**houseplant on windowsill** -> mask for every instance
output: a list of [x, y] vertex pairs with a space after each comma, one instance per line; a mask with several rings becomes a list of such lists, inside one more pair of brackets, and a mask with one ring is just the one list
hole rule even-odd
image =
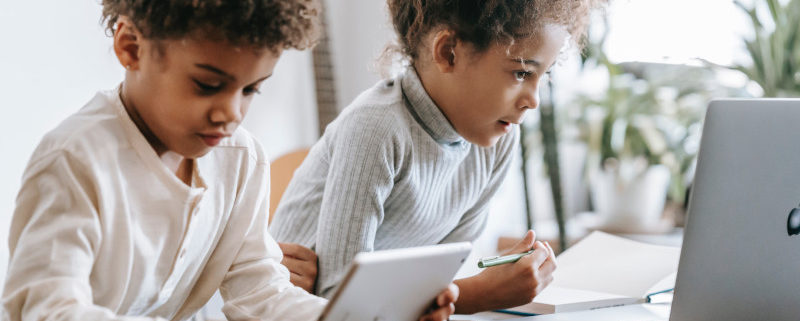
[[608, 87], [600, 96], [581, 96], [573, 106], [578, 109], [570, 121], [578, 128], [579, 138], [587, 144], [589, 152], [586, 164], [586, 175], [589, 181], [592, 202], [601, 228], [621, 232], [658, 232], [671, 228], [674, 221], [662, 216], [666, 202], [674, 208], [681, 208], [686, 198], [686, 189], [693, 176], [693, 165], [699, 146], [702, 119], [708, 102], [714, 97], [742, 96], [743, 90], [720, 87], [716, 71], [708, 68], [654, 63], [610, 63], [600, 52], [597, 67], [606, 69], [609, 77]]
[[800, 0], [779, 1], [775, 0], [759, 0], [751, 7], [746, 6], [739, 1], [733, 2], [749, 16], [752, 26], [753, 34], [744, 39], [744, 44], [751, 61], [747, 64], [736, 65], [731, 68], [742, 72], [761, 87], [764, 97], [800, 97]]

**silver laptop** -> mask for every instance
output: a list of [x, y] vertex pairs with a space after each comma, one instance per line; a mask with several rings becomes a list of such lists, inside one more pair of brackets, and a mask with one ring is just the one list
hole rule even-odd
[[719, 100], [711, 102], [706, 117], [694, 184], [690, 202], [675, 291], [670, 317], [670, 321], [711, 320], [800, 320], [800, 234], [800, 168], [800, 99]]
[[706, 117], [694, 184], [691, 197], [671, 311], [660, 305], [636, 305], [515, 319], [520, 321], [627, 320], [665, 320], [668, 312], [670, 321], [719, 320], [734, 321], [743, 320], [800, 320], [800, 99], [754, 99], [750, 100], [718, 100], [711, 102]]

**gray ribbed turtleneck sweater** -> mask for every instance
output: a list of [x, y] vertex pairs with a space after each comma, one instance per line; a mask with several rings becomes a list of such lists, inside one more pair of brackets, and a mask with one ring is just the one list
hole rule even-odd
[[313, 147], [286, 190], [270, 227], [271, 234], [280, 242], [298, 243], [314, 249], [319, 258], [317, 294], [329, 298], [342, 279], [350, 262], [358, 252], [419, 246], [458, 241], [473, 241], [484, 228], [488, 212], [488, 203], [505, 176], [518, 141], [518, 128], [503, 136], [495, 146], [485, 148], [466, 142], [454, 129], [444, 115], [427, 94], [415, 71], [410, 69], [397, 78], [383, 80], [357, 97], [326, 130], [322, 138]]

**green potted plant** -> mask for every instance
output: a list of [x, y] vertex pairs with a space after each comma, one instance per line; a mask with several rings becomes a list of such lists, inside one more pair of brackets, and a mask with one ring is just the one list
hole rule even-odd
[[[730, 67], [742, 72], [759, 85], [763, 91], [763, 97], [800, 97], [800, 0], [790, 0], [782, 4], [779, 0], [765, 0], [755, 2], [751, 8], [737, 0], [733, 2], [747, 14], [752, 24], [753, 36], [743, 40], [751, 61], [748, 65], [741, 64]], [[760, 11], [768, 10], [768, 14]]]
[[653, 63], [611, 63], [601, 50], [602, 41], [591, 46], [593, 55], [587, 59], [585, 64], [594, 64], [596, 68], [606, 69], [608, 76], [608, 86], [600, 96], [581, 95], [573, 105], [579, 112], [570, 112], [568, 121], [578, 128], [578, 138], [587, 144], [589, 154], [585, 167], [593, 206], [606, 229], [627, 232], [654, 232], [672, 227], [672, 221], [661, 217], [666, 203], [684, 204], [687, 187], [693, 177], [693, 166], [698, 149], [703, 117], [708, 103], [713, 97], [729, 97], [742, 96], [745, 90], [722, 87], [718, 79], [718, 74], [713, 68]]
[[696, 151], [696, 143], [699, 138], [699, 124], [705, 100], [697, 97], [694, 89], [683, 90], [671, 85], [660, 84], [658, 79], [649, 79], [623, 70], [623, 66], [613, 65], [609, 69], [609, 87], [601, 98], [582, 97], [579, 101], [580, 118], [573, 120], [579, 125], [581, 137], [587, 144], [589, 151], [586, 168], [594, 208], [602, 218], [606, 228], [617, 230], [633, 230], [638, 231], [656, 229], [663, 225], [661, 217], [667, 195], [676, 200], [683, 200], [684, 176]]

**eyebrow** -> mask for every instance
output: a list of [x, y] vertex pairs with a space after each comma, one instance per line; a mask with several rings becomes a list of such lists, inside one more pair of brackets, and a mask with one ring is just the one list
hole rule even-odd
[[509, 60], [514, 62], [523, 64], [527, 65], [531, 65], [535, 67], [539, 67], [542, 65], [539, 61], [531, 59], [514, 58], [510, 58]]
[[[542, 65], [539, 61], [532, 59], [512, 58], [508, 59], [516, 63], [519, 63], [536, 67], [541, 67]], [[549, 71], [555, 64], [555, 61], [554, 63], [545, 69]]]
[[[228, 78], [233, 81], [237, 80], [235, 76], [229, 74], [222, 70], [211, 65], [205, 64], [195, 64], [196, 67], [210, 71], [224, 77]], [[271, 74], [259, 79], [252, 83], [257, 83], [267, 79], [271, 77], [273, 75]]]

